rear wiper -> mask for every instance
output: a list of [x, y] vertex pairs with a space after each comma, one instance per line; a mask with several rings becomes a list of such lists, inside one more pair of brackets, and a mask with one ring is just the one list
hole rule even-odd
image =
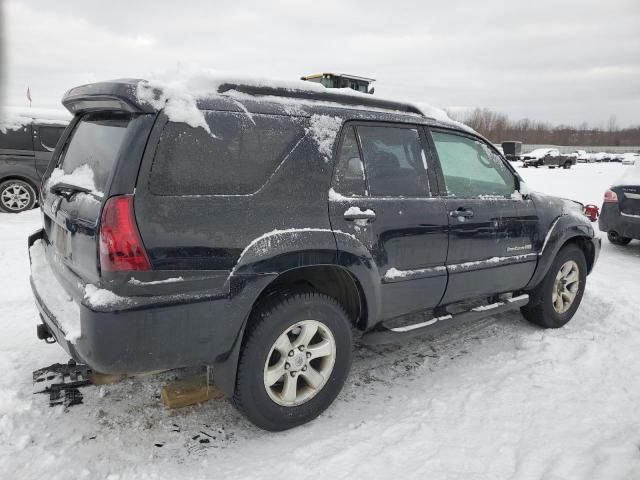
[[59, 182], [49, 188], [50, 192], [61, 195], [68, 201], [72, 199], [76, 194], [81, 193], [90, 193], [91, 189], [63, 182]]

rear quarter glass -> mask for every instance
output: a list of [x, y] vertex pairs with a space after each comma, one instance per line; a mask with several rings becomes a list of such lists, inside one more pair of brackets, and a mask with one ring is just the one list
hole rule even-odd
[[183, 123], [167, 122], [161, 134], [150, 174], [149, 189], [155, 195], [244, 195], [253, 193], [260, 189], [298, 143], [306, 131], [307, 118], [275, 115], [206, 111], [205, 116], [212, 135], [201, 128], [193, 128]]

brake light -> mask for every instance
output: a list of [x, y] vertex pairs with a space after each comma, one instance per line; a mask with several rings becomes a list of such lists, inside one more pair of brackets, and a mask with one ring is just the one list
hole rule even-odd
[[133, 195], [120, 195], [108, 199], [103, 209], [101, 218], [99, 248], [100, 263], [102, 271], [147, 271], [152, 269], [137, 227], [133, 206]]
[[605, 193], [604, 198], [604, 202], [607, 203], [618, 202], [618, 198], [616, 193], [615, 192], [611, 190], [607, 190]]

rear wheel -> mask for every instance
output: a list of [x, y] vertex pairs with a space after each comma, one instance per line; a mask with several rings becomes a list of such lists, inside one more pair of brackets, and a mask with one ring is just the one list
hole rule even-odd
[[548, 272], [542, 281], [530, 294], [531, 302], [526, 306], [521, 308], [522, 315], [531, 322], [545, 328], [560, 328], [570, 321], [580, 304], [584, 292], [586, 281], [587, 266], [584, 254], [577, 245], [571, 244], [561, 249]]
[[608, 240], [612, 243], [616, 245], [625, 246], [629, 244], [630, 243], [632, 239], [628, 237], [624, 237], [619, 235], [617, 232], [612, 230], [607, 233]]
[[9, 180], [0, 183], [0, 210], [9, 213], [19, 213], [33, 208], [37, 199], [35, 188], [28, 182], [21, 180]]
[[280, 431], [300, 425], [314, 419], [332, 403], [341, 389], [350, 369], [352, 353], [351, 322], [341, 305], [332, 298], [315, 291], [309, 291], [270, 300], [253, 312], [252, 321], [246, 336], [240, 358], [233, 401], [239, 410], [253, 423], [261, 428], [272, 431]]
[[565, 169], [570, 169], [572, 165], [570, 161], [569, 161], [567, 162], [563, 165], [564, 170]]

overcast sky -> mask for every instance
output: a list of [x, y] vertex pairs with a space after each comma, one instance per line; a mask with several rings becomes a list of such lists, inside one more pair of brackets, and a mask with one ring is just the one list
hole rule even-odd
[[441, 107], [486, 107], [503, 112], [515, 119], [525, 117], [557, 123], [602, 125], [614, 114], [620, 126], [640, 124], [640, 0], [488, 0], [434, 1], [368, 0], [361, 2], [342, 0], [302, 1], [134, 1], [47, 0], [1, 1], [3, 6], [4, 105], [27, 105], [26, 90], [30, 86], [34, 107], [57, 107], [65, 90], [79, 84], [119, 77], [146, 77], [152, 72], [175, 68], [179, 62], [227, 71], [288, 79], [328, 70], [376, 77], [376, 95], [425, 102]]

